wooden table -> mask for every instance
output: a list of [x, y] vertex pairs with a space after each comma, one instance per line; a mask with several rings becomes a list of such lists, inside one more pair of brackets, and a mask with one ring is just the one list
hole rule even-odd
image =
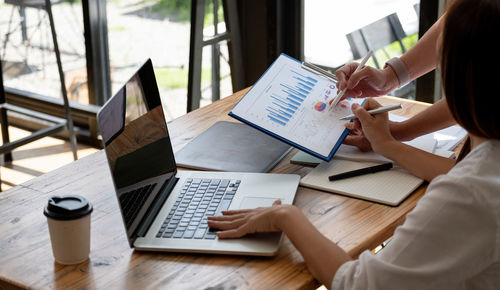
[[[301, 255], [286, 238], [278, 255], [274, 257], [257, 257], [141, 252], [134, 251], [128, 245], [104, 152], [100, 151], [0, 194], [0, 280], [17, 282], [35, 288], [58, 288], [139, 289], [143, 288], [184, 289], [233, 289], [237, 288], [266, 289], [316, 288], [319, 284], [308, 271]], [[365, 250], [374, 248], [392, 235], [395, 228], [402, 223], [406, 214], [413, 209], [425, 190], [423, 185], [397, 208], [301, 187], [298, 191], [295, 203], [323, 234], [343, 248], [354, 258]], [[90, 260], [77, 265], [65, 266], [54, 263], [46, 220], [42, 212], [49, 196], [61, 194], [79, 194], [90, 200], [95, 207], [92, 215]], [[245, 90], [174, 120], [168, 124], [175, 152], [190, 140], [208, 128], [217, 121], [232, 120], [227, 113], [247, 90]], [[294, 173], [303, 176], [309, 172], [310, 168], [290, 164], [289, 160], [298, 150], [293, 150], [271, 171], [277, 173]], [[403, 102], [402, 116], [411, 116], [425, 108], [427, 104], [393, 98], [385, 97], [378, 100], [385, 105], [397, 102]]]

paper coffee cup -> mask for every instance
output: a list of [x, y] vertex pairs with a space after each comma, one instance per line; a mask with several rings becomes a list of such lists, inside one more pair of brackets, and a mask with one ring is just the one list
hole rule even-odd
[[47, 206], [44, 209], [44, 214], [47, 218], [53, 253], [56, 262], [66, 265], [80, 263], [88, 259], [90, 251], [90, 215], [93, 209], [91, 204], [83, 197], [76, 195], [67, 195], [63, 196], [54, 196], [49, 198]]

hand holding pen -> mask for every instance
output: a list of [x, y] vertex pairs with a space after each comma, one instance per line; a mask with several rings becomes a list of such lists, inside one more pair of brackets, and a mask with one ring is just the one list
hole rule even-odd
[[[353, 73], [353, 75], [355, 74], [362, 69], [370, 57], [372, 56], [373, 52], [371, 49], [358, 65]], [[331, 101], [330, 101], [329, 105], [332, 107], [335, 107], [340, 100], [341, 100], [345, 93], [347, 89], [347, 87], [346, 86], [343, 90], [339, 91], [338, 95]]]
[[[390, 105], [381, 107], [367, 111], [370, 115], [374, 115], [382, 113], [387, 112], [394, 110], [401, 109], [403, 105], [399, 104], [392, 104], [394, 105]], [[353, 120], [359, 118], [355, 115], [353, 114], [349, 114], [351, 115], [348, 115], [339, 119], [340, 120], [344, 120], [348, 121]]]
[[353, 62], [346, 65], [336, 70], [335, 74], [338, 80], [337, 86], [338, 86], [340, 90], [346, 90], [344, 97], [352, 98], [363, 97], [375, 97], [387, 95], [387, 94], [395, 89], [400, 85], [397, 77], [393, 70], [389, 67], [382, 69], [378, 69], [370, 66], [366, 66], [355, 73], [354, 72], [358, 66], [358, 64]]
[[369, 143], [374, 151], [385, 156], [385, 152], [384, 144], [389, 144], [386, 142], [395, 140], [390, 131], [387, 113], [380, 113], [372, 116], [368, 111], [383, 107], [373, 98], [367, 98], [363, 106], [354, 103], [351, 108], [358, 121], [361, 126], [363, 135]]

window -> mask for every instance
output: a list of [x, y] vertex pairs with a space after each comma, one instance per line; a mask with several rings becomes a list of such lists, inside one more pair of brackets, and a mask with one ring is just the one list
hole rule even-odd
[[[395, 12], [406, 36], [401, 40], [406, 50], [410, 49], [418, 40], [418, 0], [402, 0], [382, 1], [378, 0], [334, 1], [322, 0], [320, 1], [305, 1], [305, 40], [304, 47], [306, 60], [333, 70], [362, 56], [355, 57], [354, 49], [348, 41], [346, 35], [373, 23]], [[389, 58], [403, 54], [398, 42], [385, 45], [374, 53], [381, 67]], [[374, 66], [374, 61], [370, 60], [367, 65]]]
[[[4, 78], [4, 86], [55, 98], [62, 98], [59, 76], [48, 14], [45, 9], [45, 1], [30, 1], [34, 5], [23, 6], [19, 4], [20, 1], [6, 0], [0, 6], [0, 13], [3, 17], [0, 21], [0, 35], [1, 43], [0, 56], [2, 63]], [[66, 85], [69, 99], [80, 104], [89, 104], [87, 86], [87, 78], [84, 35], [83, 30], [83, 16], [81, 3], [73, 0], [52, 1], [52, 8]]]
[[[157, 82], [164, 106], [165, 115], [168, 120], [178, 117], [186, 113], [190, 38], [190, 25], [191, 1], [161, 0], [142, 1], [132, 2], [124, 0], [107, 1], [108, 36], [112, 89], [112, 93], [123, 85], [135, 71], [147, 58], [151, 58], [154, 66]], [[206, 46], [203, 51], [202, 66], [202, 95], [201, 106], [206, 105], [212, 101], [212, 52], [210, 46]], [[225, 42], [221, 44], [220, 55], [221, 75], [220, 96], [226, 96], [232, 93], [227, 46]], [[214, 34], [213, 18], [213, 1], [206, 1], [204, 34], [209, 36]], [[222, 6], [219, 0], [218, 11], [218, 32], [224, 31], [225, 27]]]

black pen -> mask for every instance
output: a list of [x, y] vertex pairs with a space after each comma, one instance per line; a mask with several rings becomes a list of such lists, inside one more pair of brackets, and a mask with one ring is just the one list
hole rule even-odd
[[329, 177], [329, 181], [333, 181], [348, 178], [354, 177], [370, 173], [374, 173], [382, 171], [391, 169], [393, 166], [393, 164], [389, 162], [390, 163], [386, 163], [370, 167], [360, 169], [346, 172], [330, 176]]

